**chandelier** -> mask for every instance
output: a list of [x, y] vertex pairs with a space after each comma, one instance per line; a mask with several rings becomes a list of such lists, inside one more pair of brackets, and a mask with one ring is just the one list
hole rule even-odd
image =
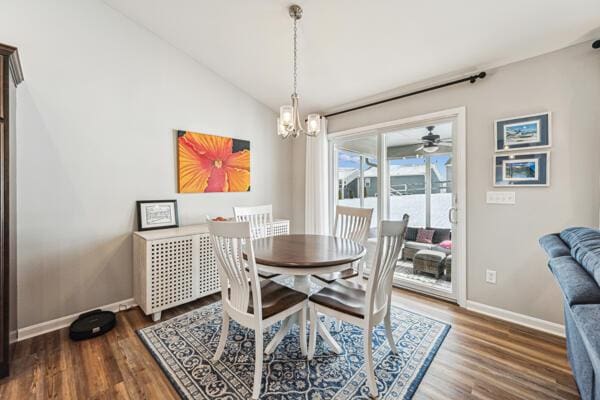
[[306, 128], [303, 127], [298, 107], [297, 80], [297, 22], [302, 16], [303, 11], [301, 7], [297, 5], [293, 5], [289, 7], [289, 14], [293, 21], [293, 92], [291, 96], [292, 105], [284, 105], [280, 107], [280, 115], [277, 121], [278, 131], [278, 135], [284, 139], [291, 135], [293, 137], [297, 137], [302, 133], [312, 137], [317, 136], [320, 130], [320, 114], [309, 114], [307, 118]]

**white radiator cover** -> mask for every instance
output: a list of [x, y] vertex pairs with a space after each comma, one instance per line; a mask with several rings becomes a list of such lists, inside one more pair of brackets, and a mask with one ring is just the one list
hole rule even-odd
[[[133, 236], [134, 299], [146, 315], [153, 314], [153, 319], [158, 320], [162, 311], [220, 291], [219, 276], [215, 258], [209, 237], [207, 224], [199, 224], [170, 229], [135, 232]], [[283, 235], [289, 234], [289, 220], [274, 220], [270, 236]]]

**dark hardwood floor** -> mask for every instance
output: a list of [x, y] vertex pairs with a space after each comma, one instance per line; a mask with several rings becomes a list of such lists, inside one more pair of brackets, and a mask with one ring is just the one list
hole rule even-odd
[[[517, 326], [464, 310], [450, 303], [394, 288], [396, 304], [452, 324], [452, 328], [419, 387], [414, 399], [575, 399], [580, 398], [567, 361], [564, 339]], [[70, 342], [66, 328], [18, 343], [14, 356], [11, 376], [0, 381], [0, 399], [177, 399], [178, 395], [137, 336], [135, 330], [152, 324], [151, 319], [143, 315], [139, 308], [118, 313], [118, 326], [106, 335], [89, 341]], [[215, 295], [163, 312], [163, 320], [218, 300], [219, 296]]]

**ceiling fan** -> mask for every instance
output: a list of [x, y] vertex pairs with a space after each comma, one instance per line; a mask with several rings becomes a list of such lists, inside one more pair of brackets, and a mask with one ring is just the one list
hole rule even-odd
[[437, 151], [440, 146], [447, 147], [452, 147], [452, 143], [447, 142], [452, 140], [450, 138], [441, 140], [439, 135], [433, 133], [435, 126], [427, 126], [426, 128], [428, 131], [427, 135], [426, 135], [421, 138], [423, 144], [415, 151], [423, 151], [427, 153], [433, 153]]

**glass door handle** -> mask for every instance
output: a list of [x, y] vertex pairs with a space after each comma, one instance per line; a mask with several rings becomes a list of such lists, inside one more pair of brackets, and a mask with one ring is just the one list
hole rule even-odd
[[448, 219], [451, 224], [455, 224], [459, 222], [454, 218], [458, 210], [454, 207], [453, 207], [449, 209], [448, 215]]

